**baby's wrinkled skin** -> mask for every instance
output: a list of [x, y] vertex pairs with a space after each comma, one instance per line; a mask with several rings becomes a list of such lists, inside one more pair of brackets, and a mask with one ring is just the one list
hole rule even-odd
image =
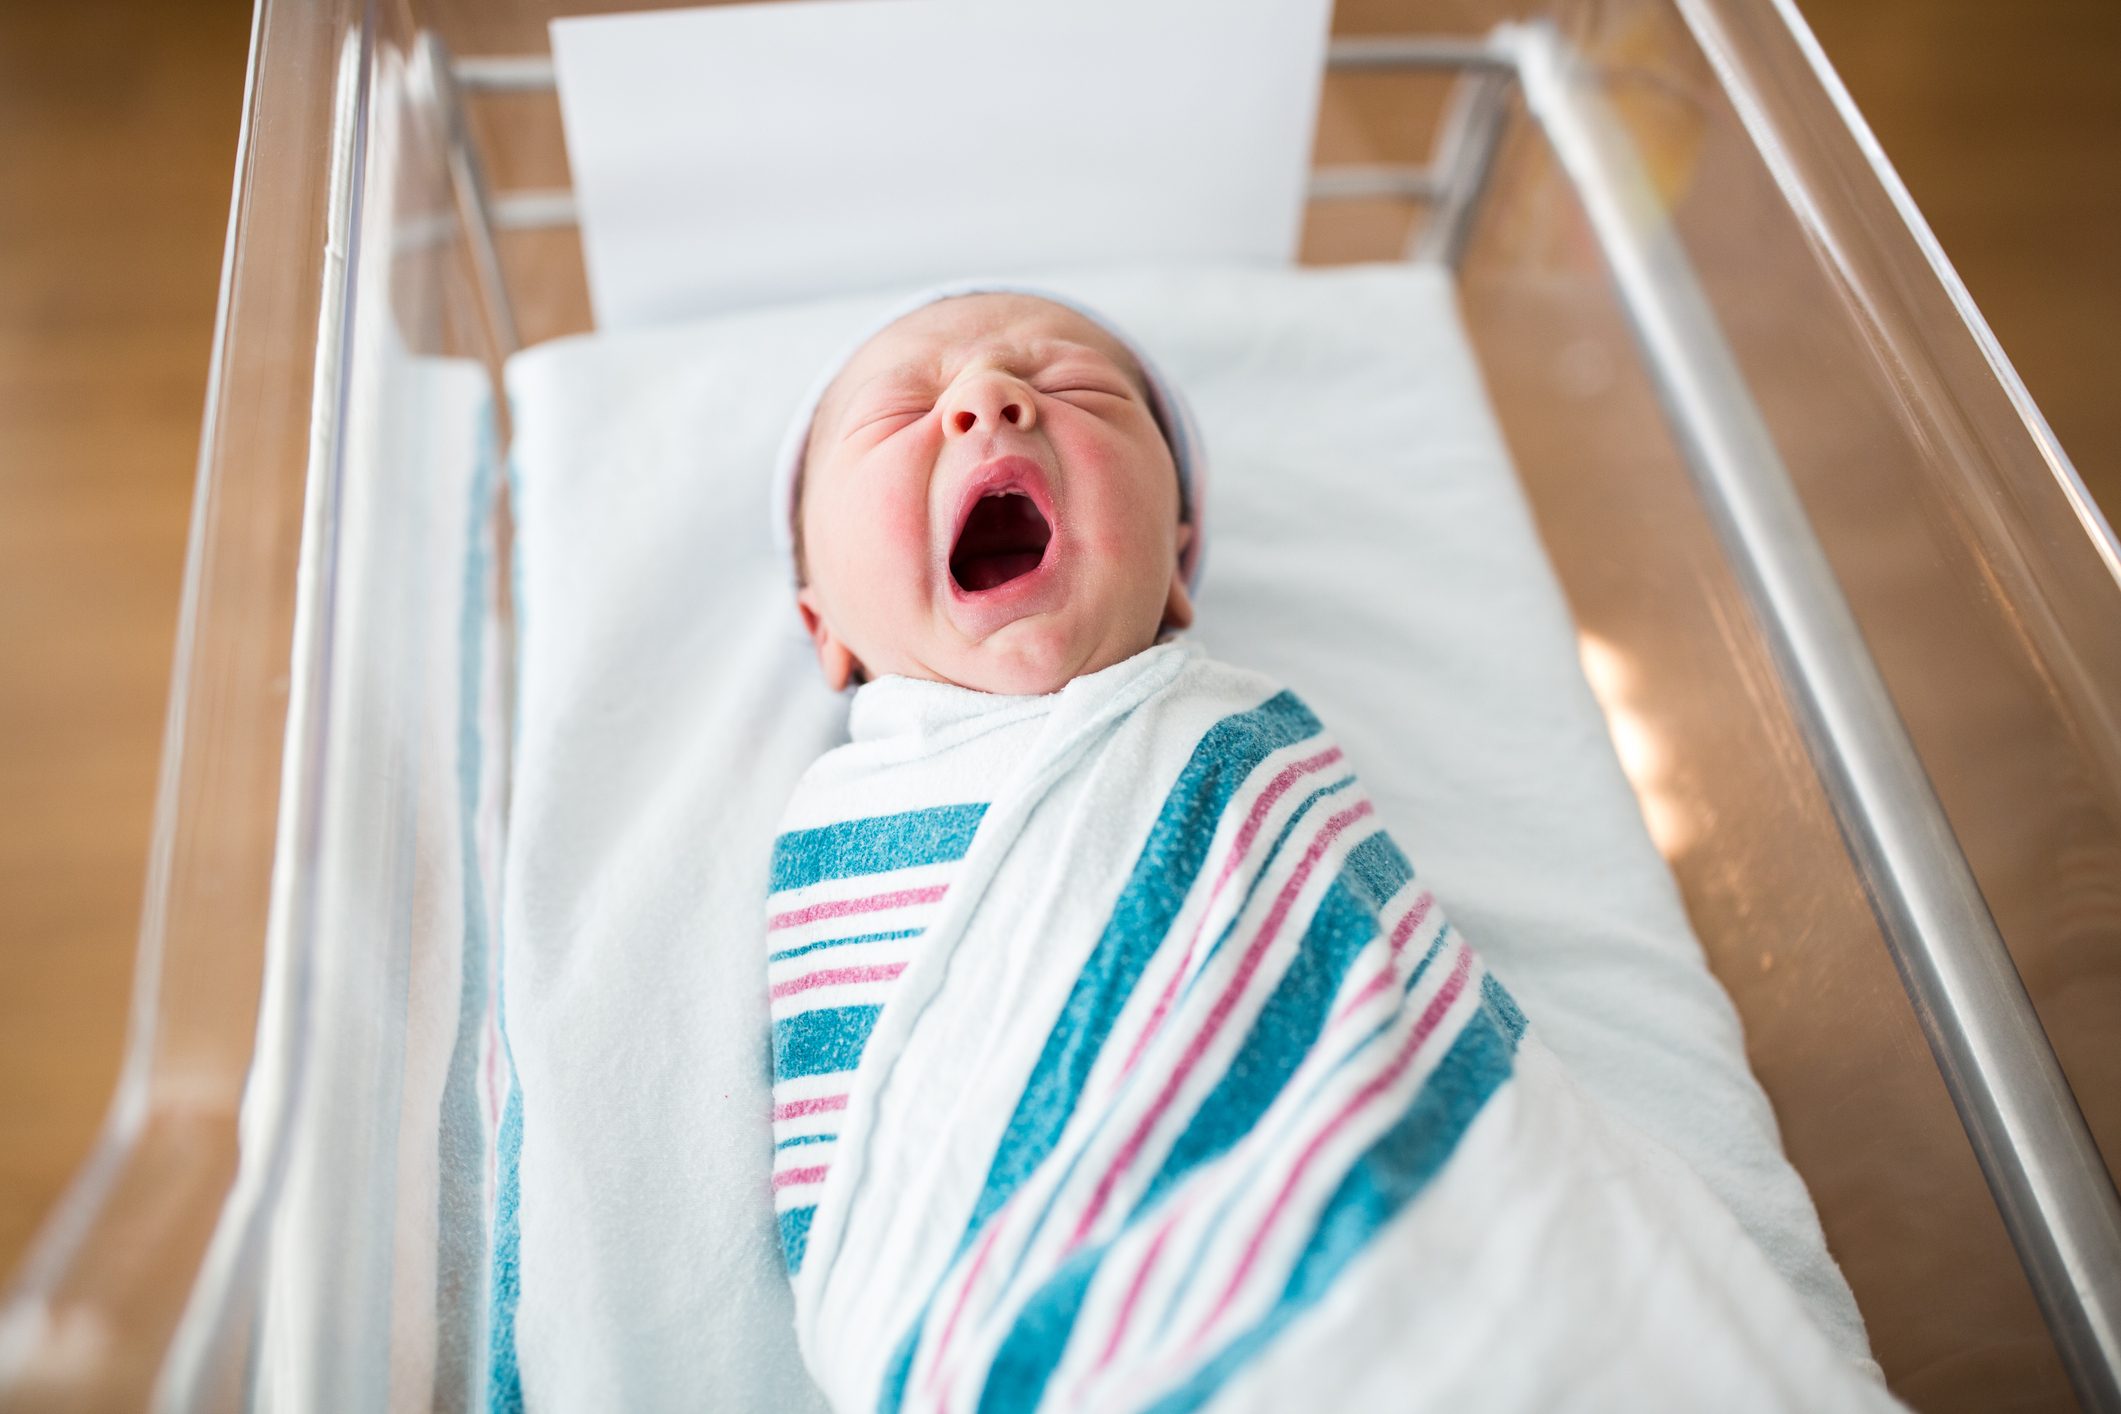
[[829, 388], [812, 423], [797, 509], [801, 613], [830, 687], [897, 674], [1006, 695], [1043, 695], [1151, 647], [1162, 631], [1188, 628], [1194, 616], [1178, 563], [1193, 530], [1183, 523], [1174, 459], [1150, 409], [1141, 372], [1125, 348], [1089, 319], [1035, 296], [993, 294], [949, 298], [908, 314], [864, 345]]

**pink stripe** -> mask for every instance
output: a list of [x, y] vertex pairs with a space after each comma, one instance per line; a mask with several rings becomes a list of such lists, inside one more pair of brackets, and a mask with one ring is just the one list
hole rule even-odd
[[833, 1095], [793, 1101], [775, 1106], [771, 1117], [775, 1122], [796, 1118], [815, 1113], [844, 1110], [848, 1102], [848, 1094]]
[[1433, 895], [1424, 889], [1394, 930], [1390, 940], [1390, 956], [1396, 961], [1414, 932], [1428, 916], [1434, 903]]
[[777, 1191], [783, 1188], [819, 1182], [824, 1179], [829, 1170], [829, 1165], [818, 1165], [802, 1168], [785, 1170], [774, 1174], [772, 1180], [772, 1188]]
[[1233, 842], [1226, 861], [1212, 888], [1179, 963], [1170, 974], [1156, 1004], [1134, 1042], [1120, 1070], [1121, 1079], [1131, 1073], [1142, 1052], [1159, 1031], [1197, 949], [1207, 919], [1223, 889], [1244, 860], [1261, 829], [1266, 815], [1299, 777], [1322, 769], [1343, 758], [1338, 746], [1288, 766], [1275, 776], [1255, 801]]
[[939, 885], [903, 890], [864, 897], [823, 902], [772, 916], [768, 923], [769, 932], [796, 926], [823, 918], [832, 918], [936, 901], [946, 893], [947, 885]]
[[846, 983], [892, 980], [904, 970], [906, 962], [820, 970], [775, 985], [771, 988], [770, 997], [777, 999], [818, 987]]
[[1151, 1105], [1098, 1183], [1070, 1241], [1070, 1251], [1083, 1240], [1108, 1201], [1121, 1174], [1131, 1165], [1164, 1111], [1169, 1107], [1192, 1070], [1227, 1020], [1287, 916], [1319, 858], [1347, 826], [1373, 812], [1372, 803], [1367, 800], [1332, 817], [1313, 840], [1304, 857], [1284, 887], [1233, 976]]
[[1431, 912], [1434, 900], [1432, 894], [1423, 889], [1395, 927], [1390, 938], [1389, 959], [1384, 968], [1343, 1005], [1330, 1024], [1336, 1026], [1374, 996], [1385, 990], [1397, 974], [1396, 964], [1409, 939]]
[[[1189, 939], [1185, 953], [1170, 974], [1154, 1008], [1136, 1038], [1118, 1074], [1123, 1079], [1131, 1071], [1167, 1016], [1177, 988], [1187, 973], [1213, 905], [1227, 883], [1242, 864], [1275, 802], [1304, 774], [1316, 772], [1342, 759], [1342, 749], [1336, 746], [1281, 769], [1256, 798], [1236, 836]], [[998, 1214], [967, 1275], [939, 1345], [928, 1383], [931, 1393], [941, 1376], [943, 1359], [959, 1316], [1006, 1216]]]
[[1385, 1070], [1362, 1087], [1306, 1145], [1255, 1233], [1221, 1297], [1193, 1338], [1194, 1345], [1223, 1315], [1254, 1264], [1267, 1237], [1307, 1169], [1322, 1149], [1357, 1113], [1375, 1101], [1396, 1082], [1466, 988], [1473, 959], [1470, 949], [1461, 948], [1449, 978], [1424, 1010], [1410, 1035]]
[[928, 1391], [934, 1393], [943, 1377], [945, 1360], [957, 1325], [979, 1276], [994, 1246], [1002, 1225], [998, 1215], [990, 1224], [964, 1280], [945, 1326], [929, 1371]]
[[498, 1023], [498, 1011], [489, 1014], [486, 1029], [485, 1073], [486, 1085], [487, 1113], [489, 1124], [498, 1125], [502, 1101], [498, 1067], [502, 1045]]
[[1104, 1370], [1115, 1356], [1130, 1323], [1134, 1309], [1180, 1215], [1175, 1211], [1159, 1228], [1140, 1264], [1123, 1300], [1106, 1346], [1090, 1373], [1093, 1377]]
[[1377, 974], [1352, 997], [1333, 1018], [1329, 1026], [1337, 1026], [1374, 996], [1388, 989], [1394, 975], [1389, 966]]

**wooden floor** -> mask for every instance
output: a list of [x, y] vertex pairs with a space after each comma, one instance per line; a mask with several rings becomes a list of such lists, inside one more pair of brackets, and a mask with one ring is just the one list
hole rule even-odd
[[[0, 6], [0, 593], [0, 1002], [0, 1273], [11, 1269], [92, 1139], [120, 1057], [242, 84], [250, 8], [237, 0], [106, 0], [101, 4]], [[2111, 515], [2121, 516], [2121, 404], [2112, 387], [2121, 351], [2121, 83], [2121, 8], [2105, 0], [1805, 0], [1803, 10], [2078, 468]]]
[[0, 665], [0, 1109], [0, 1269], [11, 1269], [99, 1126], [120, 1055], [167, 694], [173, 636], [246, 62], [250, 7], [242, 1], [0, 6]]
[[2004, 4], [1970, 0], [1799, 0], [1800, 8], [2063, 446], [2111, 520], [2121, 520], [2121, 399], [2114, 392], [2121, 361], [2121, 99], [2121, 8], [2107, 0], [2033, 0]]

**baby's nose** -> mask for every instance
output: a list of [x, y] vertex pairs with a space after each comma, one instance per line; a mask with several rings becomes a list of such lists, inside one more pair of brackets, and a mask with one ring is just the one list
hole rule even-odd
[[960, 436], [980, 430], [993, 431], [1005, 426], [1028, 429], [1035, 419], [1035, 408], [1028, 388], [1017, 379], [1000, 373], [981, 373], [960, 379], [950, 390], [945, 401], [943, 421], [946, 435]]

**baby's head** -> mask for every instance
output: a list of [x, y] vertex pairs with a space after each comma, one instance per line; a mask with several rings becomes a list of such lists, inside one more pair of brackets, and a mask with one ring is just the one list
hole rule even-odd
[[1118, 336], [1077, 309], [1036, 296], [1012, 292], [949, 296], [921, 306], [881, 329], [842, 365], [791, 446], [793, 539], [799, 608], [829, 686], [899, 674], [1003, 694], [1042, 694], [1132, 656], [1193, 619], [1187, 579], [1197, 557], [1198, 487], [1176, 398]]

